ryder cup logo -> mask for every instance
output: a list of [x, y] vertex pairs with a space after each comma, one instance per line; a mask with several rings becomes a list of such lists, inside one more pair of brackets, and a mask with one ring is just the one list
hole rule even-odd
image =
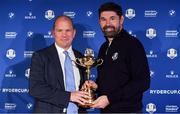
[[6, 56], [7, 58], [12, 59], [17, 56], [16, 55], [16, 54], [15, 50], [11, 49], [9, 49], [8, 51], [7, 49]]
[[126, 17], [130, 19], [134, 18], [136, 14], [135, 15], [135, 10], [130, 8], [131, 9], [127, 9], [125, 15]]
[[30, 74], [30, 68], [29, 68], [25, 70], [25, 77], [29, 78]]
[[152, 28], [150, 28], [146, 30], [146, 37], [150, 38], [148, 39], [154, 39], [152, 38], [156, 37], [156, 30]]
[[151, 114], [155, 112], [156, 110], [156, 105], [152, 103], [150, 103], [146, 105], [146, 111], [150, 113]]
[[45, 13], [45, 18], [49, 20], [53, 19], [55, 16], [54, 11], [52, 10], [47, 10]]
[[167, 57], [170, 57], [168, 58], [173, 59], [178, 56], [177, 54], [177, 50], [172, 48], [168, 50], [167, 53]]
[[118, 53], [116, 53], [118, 52], [114, 53], [112, 57], [113, 61], [115, 61], [118, 57]]

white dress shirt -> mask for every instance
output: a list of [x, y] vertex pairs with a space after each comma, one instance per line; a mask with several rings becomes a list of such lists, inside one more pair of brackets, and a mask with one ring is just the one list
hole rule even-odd
[[[66, 79], [65, 75], [64, 66], [65, 58], [65, 54], [62, 52], [67, 51], [71, 59], [72, 60], [76, 61], [75, 60], [75, 56], [74, 53], [72, 49], [72, 45], [68, 50], [65, 50], [59, 46], [55, 43], [55, 46], [57, 50], [58, 54], [62, 69], [63, 72], [64, 86], [66, 90], [66, 86], [65, 77]], [[79, 70], [74, 62], [72, 61], [73, 68], [74, 77], [75, 81], [76, 90], [79, 90], [80, 80], [80, 75]]]

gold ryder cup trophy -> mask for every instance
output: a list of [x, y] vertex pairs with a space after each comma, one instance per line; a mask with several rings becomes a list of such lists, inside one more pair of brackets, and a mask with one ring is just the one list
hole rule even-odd
[[[102, 64], [103, 62], [103, 60], [101, 59], [95, 59], [94, 56], [94, 51], [91, 49], [88, 48], [85, 50], [84, 57], [80, 58], [76, 58], [75, 62], [76, 64], [81, 66], [85, 68], [86, 69], [85, 73], [86, 71], [87, 80], [91, 79], [90, 78], [90, 73], [91, 75], [90, 70], [90, 68], [98, 66]], [[92, 88], [90, 87], [86, 87], [88, 88], [81, 90], [84, 91], [88, 92], [88, 93], [91, 98], [86, 99], [89, 100], [87, 101], [89, 102], [84, 105], [79, 105], [86, 108], [90, 107], [95, 99], [95, 93], [94, 93]]]

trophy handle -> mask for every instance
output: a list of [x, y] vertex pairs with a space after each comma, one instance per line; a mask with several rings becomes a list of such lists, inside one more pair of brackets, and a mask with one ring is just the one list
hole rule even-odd
[[75, 61], [73, 60], [77, 65], [84, 67], [86, 67], [86, 66], [82, 64], [81, 59], [82, 58], [75, 58]]
[[95, 67], [101, 65], [102, 65], [103, 61], [103, 59], [97, 59], [96, 62]]

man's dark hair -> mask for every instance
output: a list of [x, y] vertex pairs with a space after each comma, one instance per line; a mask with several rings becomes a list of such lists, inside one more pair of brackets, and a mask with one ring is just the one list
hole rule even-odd
[[122, 11], [122, 7], [119, 5], [115, 3], [111, 2], [107, 2], [107, 3], [102, 4], [98, 10], [99, 12], [99, 16], [100, 18], [100, 14], [104, 11], [113, 11], [117, 13], [117, 15], [121, 16], [123, 14]]

